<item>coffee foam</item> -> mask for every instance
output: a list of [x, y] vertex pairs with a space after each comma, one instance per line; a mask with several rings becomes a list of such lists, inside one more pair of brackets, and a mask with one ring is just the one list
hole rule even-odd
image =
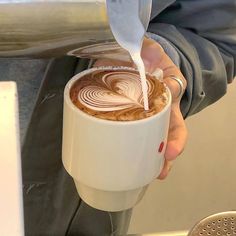
[[148, 96], [150, 108], [147, 112], [144, 109], [142, 91], [139, 74], [136, 70], [124, 68], [112, 70], [103, 68], [94, 71], [81, 77], [78, 81], [75, 82], [70, 91], [70, 97], [73, 103], [81, 110], [90, 115], [103, 119], [109, 120], [126, 121], [137, 120], [149, 117], [161, 111], [167, 103], [168, 99], [165, 85], [153, 76], [147, 75]]

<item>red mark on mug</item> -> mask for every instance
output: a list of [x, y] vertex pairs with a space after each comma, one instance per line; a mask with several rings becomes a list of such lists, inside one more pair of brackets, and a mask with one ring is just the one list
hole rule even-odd
[[165, 144], [164, 141], [160, 143], [158, 150], [159, 153], [161, 153], [163, 149]]

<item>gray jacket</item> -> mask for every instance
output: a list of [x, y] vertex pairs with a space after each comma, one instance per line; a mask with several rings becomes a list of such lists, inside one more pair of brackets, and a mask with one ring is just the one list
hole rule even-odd
[[185, 117], [193, 114], [216, 101], [226, 93], [227, 83], [231, 83], [236, 73], [236, 0], [231, 0], [154, 0], [153, 5], [152, 20], [149, 27], [149, 31], [164, 37], [175, 49], [179, 57], [179, 63], [181, 71], [188, 81], [188, 85], [186, 93], [182, 100], [181, 106], [182, 112]]
[[[73, 58], [64, 57], [47, 61], [47, 70], [43, 65], [37, 77], [42, 77], [42, 82], [34, 106], [22, 148], [22, 160], [24, 191], [24, 206], [26, 235], [37, 235], [55, 235], [59, 236], [68, 235], [102, 236], [109, 235], [114, 231], [119, 232], [119, 225], [123, 218], [119, 217], [124, 213], [112, 214], [96, 210], [89, 207], [81, 201], [77, 194], [73, 181], [62, 167], [61, 156], [62, 114], [63, 89], [67, 81], [76, 73], [86, 68], [87, 62], [83, 60], [78, 61]], [[181, 108], [184, 116], [186, 117], [199, 111], [217, 100], [225, 94], [228, 83], [232, 81], [235, 75], [236, 47], [236, 0], [153, 0], [152, 20], [148, 30], [151, 34], [162, 46], [180, 68], [189, 83], [181, 103]], [[7, 63], [0, 61], [0, 68], [4, 73], [2, 80], [8, 79], [13, 80], [23, 73], [31, 80], [32, 73], [25, 73], [26, 68], [32, 71], [37, 68], [37, 64], [31, 63], [27, 60], [20, 63], [15, 59], [9, 59]], [[19, 98], [26, 96], [30, 101], [29, 91], [23, 90]], [[24, 103], [20, 103], [20, 111], [24, 109]], [[123, 224], [123, 235], [128, 225]]]

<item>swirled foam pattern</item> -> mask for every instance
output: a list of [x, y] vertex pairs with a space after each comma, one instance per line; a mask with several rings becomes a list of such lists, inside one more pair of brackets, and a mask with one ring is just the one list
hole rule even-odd
[[149, 117], [161, 111], [167, 103], [167, 95], [166, 88], [163, 83], [158, 80], [153, 76], [147, 75], [148, 94], [150, 110], [146, 111], [144, 109], [141, 84], [139, 74], [134, 70], [123, 69], [121, 70], [110, 70], [97, 70], [80, 78], [72, 87], [70, 93], [70, 97], [73, 103], [81, 110], [90, 115], [103, 119], [121, 121], [128, 121], [137, 120]]

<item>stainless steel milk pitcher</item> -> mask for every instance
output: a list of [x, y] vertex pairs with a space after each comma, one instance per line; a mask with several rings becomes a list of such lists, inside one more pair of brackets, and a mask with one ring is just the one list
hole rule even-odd
[[[95, 57], [99, 57], [104, 53], [111, 57], [117, 54], [126, 57], [121, 48], [116, 44], [109, 26], [108, 18], [106, 8], [106, 0], [0, 0], [0, 57], [54, 57], [68, 54], [73, 55]], [[140, 19], [146, 29], [150, 18], [151, 6], [151, 1], [147, 0], [136, 0], [140, 2]]]

